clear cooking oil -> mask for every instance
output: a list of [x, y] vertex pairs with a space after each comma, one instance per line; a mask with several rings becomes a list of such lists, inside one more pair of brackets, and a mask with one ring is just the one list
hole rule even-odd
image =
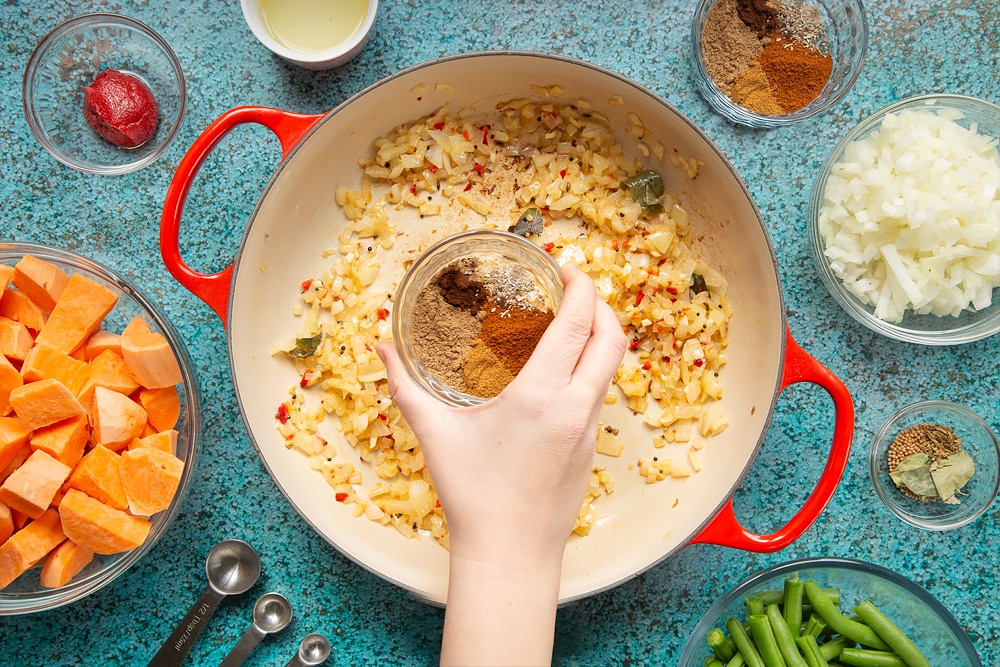
[[368, 11], [369, 0], [260, 0], [260, 11], [265, 28], [278, 42], [287, 48], [301, 52], [322, 52], [350, 39], [361, 29]]

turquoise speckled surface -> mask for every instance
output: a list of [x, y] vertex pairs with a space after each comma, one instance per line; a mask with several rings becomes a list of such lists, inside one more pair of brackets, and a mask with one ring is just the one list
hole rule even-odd
[[[691, 546], [631, 582], [560, 610], [554, 661], [560, 665], [673, 665], [693, 624], [724, 591], [759, 568], [791, 559], [824, 555], [859, 558], [888, 566], [922, 585], [944, 603], [968, 631], [985, 665], [1000, 665], [999, 528], [994, 507], [972, 525], [947, 533], [924, 533], [900, 523], [878, 504], [868, 480], [866, 451], [880, 423], [900, 406], [921, 398], [943, 398], [966, 404], [1000, 429], [998, 337], [947, 349], [917, 347], [880, 338], [850, 319], [826, 293], [807, 254], [805, 216], [811, 183], [829, 149], [862, 117], [897, 99], [928, 92], [957, 92], [1000, 103], [1000, 5], [994, 0], [870, 0], [871, 39], [868, 60], [853, 90], [827, 114], [788, 129], [753, 132], [725, 122], [697, 94], [688, 53], [688, 30], [695, 2], [637, 0], [633, 2], [488, 0], [473, 2], [384, 0], [373, 37], [357, 59], [335, 71], [312, 73], [281, 62], [253, 39], [234, 0], [113, 2], [33, 0], [0, 5], [0, 111], [7, 127], [0, 135], [0, 238], [70, 248], [144, 282], [188, 344], [203, 389], [204, 423], [200, 462], [180, 515], [148, 556], [113, 584], [73, 606], [33, 616], [0, 618], [0, 665], [144, 665], [204, 588], [204, 557], [214, 543], [229, 536], [244, 538], [260, 549], [265, 574], [250, 594], [224, 602], [192, 651], [189, 664], [216, 665], [248, 626], [253, 598], [269, 589], [284, 592], [296, 609], [291, 629], [264, 641], [247, 664], [285, 664], [303, 634], [317, 630], [332, 638], [336, 665], [427, 665], [436, 663], [443, 614], [351, 563], [311, 531], [286, 503], [258, 461], [239, 416], [226, 357], [225, 333], [216, 315], [169, 276], [160, 258], [157, 233], [164, 192], [181, 156], [201, 130], [223, 111], [244, 103], [313, 113], [322, 112], [399, 68], [442, 55], [485, 49], [543, 50], [578, 57], [615, 70], [660, 93], [702, 128], [734, 162], [763, 213], [779, 259], [791, 331], [803, 347], [845, 381], [855, 398], [857, 414], [855, 445], [844, 480], [828, 509], [802, 538], [780, 553], [761, 555], [702, 545]], [[21, 109], [21, 79], [31, 51], [42, 36], [63, 20], [92, 10], [126, 14], [150, 24], [172, 45], [183, 65], [188, 85], [187, 115], [178, 137], [161, 160], [138, 173], [115, 177], [88, 176], [70, 170], [50, 157], [31, 136]], [[276, 140], [264, 129], [240, 127], [210, 157], [188, 202], [181, 245], [190, 263], [206, 273], [231, 262], [253, 205], [281, 155]], [[783, 393], [762, 451], [735, 499], [736, 514], [751, 528], [765, 533], [781, 525], [802, 503], [823, 462], [800, 451], [833, 428], [829, 400], [820, 389], [807, 385]], [[789, 460], [799, 461], [791, 478]]]

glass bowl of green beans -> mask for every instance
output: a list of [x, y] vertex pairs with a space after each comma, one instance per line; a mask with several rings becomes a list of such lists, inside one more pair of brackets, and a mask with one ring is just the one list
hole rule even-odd
[[[714, 603], [691, 632], [679, 658], [678, 667], [761, 666], [780, 664], [797, 667], [819, 664], [843, 664], [863, 667], [894, 664], [916, 666], [982, 667], [982, 663], [967, 633], [953, 615], [925, 589], [896, 572], [859, 560], [832, 558], [814, 558], [792, 561], [762, 570], [735, 586]], [[813, 661], [817, 652], [827, 662]], [[897, 662], [889, 661], [894, 654]]]

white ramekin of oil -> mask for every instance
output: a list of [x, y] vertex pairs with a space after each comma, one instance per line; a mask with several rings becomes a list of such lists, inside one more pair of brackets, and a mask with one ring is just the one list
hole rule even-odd
[[328, 69], [345, 64], [362, 50], [371, 32], [377, 11], [378, 0], [241, 0], [242, 11], [247, 24], [257, 39], [275, 54], [292, 63], [308, 69]]

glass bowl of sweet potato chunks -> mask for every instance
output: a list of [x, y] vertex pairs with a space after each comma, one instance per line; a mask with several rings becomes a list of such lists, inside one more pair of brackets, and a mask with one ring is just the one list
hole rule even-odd
[[0, 615], [38, 612], [71, 603], [111, 583], [149, 551], [176, 514], [192, 472], [198, 434], [199, 392], [191, 360], [178, 334], [154, 304], [123, 277], [76, 253], [28, 243], [0, 243]]

